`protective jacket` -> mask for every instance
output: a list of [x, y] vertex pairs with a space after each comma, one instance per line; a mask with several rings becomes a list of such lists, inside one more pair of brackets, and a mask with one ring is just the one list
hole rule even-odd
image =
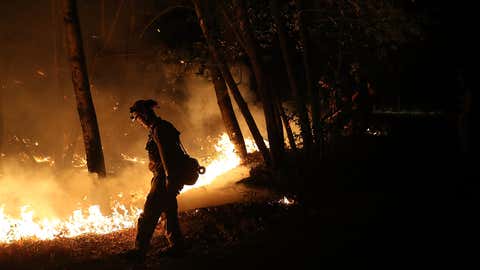
[[184, 159], [185, 155], [180, 143], [180, 137], [179, 139], [180, 132], [169, 122], [160, 118], [157, 118], [150, 128], [148, 141], [147, 142], [146, 147], [149, 157], [149, 169], [156, 175], [164, 175], [171, 179], [180, 171], [180, 161]]

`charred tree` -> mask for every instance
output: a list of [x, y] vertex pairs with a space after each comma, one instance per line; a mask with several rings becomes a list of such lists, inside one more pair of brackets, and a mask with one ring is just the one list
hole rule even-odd
[[302, 57], [305, 73], [305, 78], [306, 82], [307, 92], [310, 97], [310, 101], [312, 117], [312, 126], [313, 140], [317, 145], [317, 147], [321, 147], [323, 141], [321, 128], [320, 113], [320, 97], [318, 89], [314, 89], [313, 84], [313, 80], [311, 71], [310, 54], [310, 41], [308, 38], [308, 33], [306, 28], [304, 8], [302, 0], [296, 0], [296, 4], [299, 10], [299, 28], [300, 40], [303, 46], [303, 52]]
[[234, 112], [230, 97], [228, 91], [227, 86], [218, 67], [211, 65], [210, 69], [218, 104], [227, 133], [230, 139], [234, 145], [237, 152], [244, 161], [247, 156], [247, 152], [244, 139], [238, 122]]
[[280, 116], [277, 110], [275, 101], [276, 93], [273, 92], [268, 82], [268, 76], [262, 60], [259, 47], [254, 37], [253, 32], [248, 19], [245, 4], [243, 0], [235, 1], [235, 18], [239, 24], [239, 31], [245, 51], [249, 58], [256, 80], [258, 90], [262, 100], [268, 135], [272, 157], [273, 165], [275, 167], [279, 167], [283, 162], [284, 148], [283, 133], [281, 123]]
[[287, 34], [284, 25], [282, 21], [278, 4], [277, 0], [270, 0], [270, 8], [276, 25], [279, 42], [284, 62], [291, 91], [293, 96], [295, 100], [297, 112], [299, 116], [300, 123], [301, 135], [303, 141], [304, 147], [307, 152], [310, 151], [312, 144], [312, 135], [310, 126], [310, 122], [307, 109], [306, 107], [303, 93], [301, 93], [299, 88], [295, 77], [293, 65], [291, 61], [292, 57], [289, 50], [287, 43]]
[[278, 110], [280, 114], [287, 136], [290, 147], [293, 151], [296, 151], [297, 150], [294, 137], [293, 132], [290, 126], [288, 118], [283, 107], [279, 102], [278, 104]]
[[106, 177], [106, 172], [105, 165], [99, 130], [94, 106], [90, 91], [90, 87], [86, 65], [80, 27], [77, 10], [76, 0], [63, 0], [63, 12], [65, 27], [65, 32], [68, 56], [72, 72], [72, 81], [77, 104], [77, 108], [82, 129], [86, 155], [88, 171], [92, 173], [97, 173], [99, 177]]
[[201, 6], [199, 0], [192, 0], [195, 7], [195, 9], [201, 29], [207, 42], [210, 53], [214, 62], [218, 67], [224, 79], [228, 85], [230, 90], [242, 113], [254, 139], [263, 157], [266, 164], [270, 165], [271, 161], [268, 149], [249, 109], [239, 90], [237, 85], [233, 78], [219, 47], [215, 39], [210, 32], [211, 22], [209, 22], [207, 26], [207, 17], [204, 16], [204, 12]]

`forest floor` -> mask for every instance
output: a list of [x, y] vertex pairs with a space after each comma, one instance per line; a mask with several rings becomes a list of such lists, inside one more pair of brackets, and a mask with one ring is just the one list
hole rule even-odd
[[19, 242], [0, 248], [0, 269], [194, 269], [219, 269], [227, 267], [233, 269], [314, 269], [327, 264], [348, 263], [347, 259], [360, 260], [369, 263], [367, 257], [363, 257], [367, 251], [366, 247], [361, 245], [372, 235], [375, 221], [381, 203], [385, 199], [383, 194], [364, 192], [331, 192], [318, 198], [320, 207], [307, 207], [298, 203], [286, 204], [277, 199], [227, 204], [219, 206], [188, 210], [180, 214], [181, 227], [185, 235], [188, 248], [184, 258], [163, 257], [160, 250], [166, 246], [166, 241], [162, 234], [162, 223], [158, 226], [152, 244], [152, 248], [144, 265], [135, 265], [122, 258], [121, 253], [133, 246], [135, 235], [135, 228], [105, 235], [87, 235], [71, 239], [58, 239], [50, 241], [27, 241]]
[[322, 269], [362, 267], [385, 269], [398, 268], [432, 268], [438, 266], [460, 269], [478, 263], [475, 259], [478, 254], [478, 228], [475, 221], [478, 214], [479, 196], [478, 179], [470, 174], [478, 175], [473, 162], [449, 150], [448, 145], [438, 148], [449, 137], [433, 131], [439, 136], [395, 136], [391, 138], [369, 137], [356, 142], [342, 141], [337, 156], [320, 162], [305, 163], [303, 169], [305, 177], [301, 190], [303, 199], [289, 205], [279, 202], [283, 194], [272, 190], [272, 196], [215, 206], [188, 210], [180, 213], [181, 227], [185, 235], [188, 249], [184, 257], [174, 258], [162, 256], [161, 250], [166, 245], [162, 232], [162, 226], [158, 226], [145, 264], [135, 265], [124, 260], [120, 254], [134, 245], [135, 229], [130, 229], [106, 235], [88, 235], [70, 239], [59, 239], [51, 241], [26, 241], [0, 246], [0, 269], [236, 269]]

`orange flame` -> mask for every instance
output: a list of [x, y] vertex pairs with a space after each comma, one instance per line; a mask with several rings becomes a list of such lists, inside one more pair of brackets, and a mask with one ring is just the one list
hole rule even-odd
[[[34, 207], [26, 204], [20, 208], [20, 213], [19, 217], [14, 217], [4, 213], [5, 205], [0, 204], [0, 243], [9, 243], [23, 239], [47, 240], [62, 237], [75, 237], [84, 234], [105, 234], [128, 228], [134, 227], [137, 219], [142, 210], [131, 205], [126, 205], [114, 200], [109, 214], [102, 213], [99, 205], [95, 204], [91, 205], [84, 209], [80, 208], [74, 211], [67, 218], [45, 218], [37, 217]], [[239, 156], [235, 153], [233, 145], [225, 133], [220, 136], [218, 141], [215, 146], [216, 152], [214, 159], [206, 166], [206, 173], [200, 176], [197, 182], [194, 186], [187, 186], [180, 192], [207, 185], [213, 182], [217, 177], [238, 166], [241, 161]], [[75, 155], [73, 165], [78, 168], [85, 168], [86, 162], [84, 158]], [[251, 139], [246, 139], [247, 151], [252, 152], [256, 150], [256, 146]], [[142, 163], [142, 159], [122, 155], [123, 159], [138, 163]], [[34, 159], [38, 162], [49, 162], [48, 157], [42, 158], [38, 157]], [[119, 193], [117, 197], [122, 198], [123, 194]]]

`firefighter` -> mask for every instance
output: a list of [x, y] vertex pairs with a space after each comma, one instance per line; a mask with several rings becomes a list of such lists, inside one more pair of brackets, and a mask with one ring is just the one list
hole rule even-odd
[[149, 158], [149, 168], [153, 175], [151, 182], [151, 187], [145, 202], [143, 212], [138, 219], [136, 240], [134, 249], [127, 252], [127, 258], [135, 260], [144, 260], [149, 247], [150, 241], [160, 216], [164, 212], [166, 216], [166, 222], [165, 235], [170, 246], [163, 252], [167, 255], [177, 256], [183, 254], [184, 249], [183, 240], [179, 225], [178, 214], [178, 207], [176, 198], [183, 186], [175, 175], [179, 170], [177, 161], [183, 157], [184, 153], [181, 147], [179, 138], [180, 132], [169, 122], [159, 117], [155, 114], [154, 109], [157, 105], [157, 101], [151, 100], [137, 100], [130, 109], [130, 116], [132, 120], [138, 123], [149, 131], [148, 140], [146, 146]]

